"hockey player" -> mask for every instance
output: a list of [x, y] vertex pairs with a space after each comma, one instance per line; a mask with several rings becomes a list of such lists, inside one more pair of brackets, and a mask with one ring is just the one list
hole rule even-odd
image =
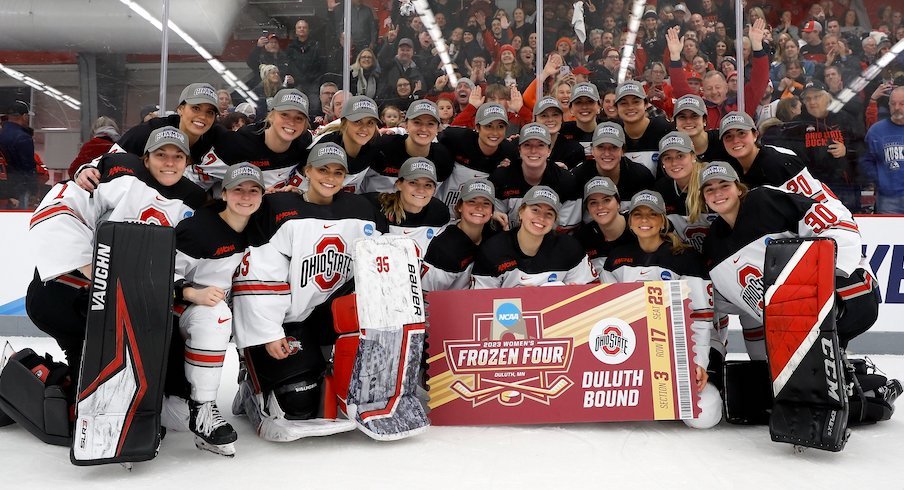
[[451, 153], [446, 147], [435, 140], [439, 132], [439, 111], [435, 103], [426, 99], [413, 102], [406, 112], [406, 134], [384, 134], [375, 139], [372, 145], [381, 152], [381, 158], [373, 161], [366, 177], [364, 186], [366, 192], [394, 192], [400, 168], [405, 161], [414, 157], [426, 158], [436, 166], [437, 185], [441, 185], [451, 174], [453, 165]]
[[472, 274], [472, 289], [527, 286], [540, 286], [548, 283], [575, 284], [586, 284], [597, 281], [598, 277], [580, 243], [570, 235], [558, 234], [554, 230], [561, 202], [556, 192], [548, 186], [534, 186], [526, 193], [519, 209], [519, 227], [496, 235], [482, 244]]
[[495, 190], [492, 182], [486, 179], [474, 179], [463, 184], [454, 211], [459, 218], [458, 222], [446, 228], [443, 233], [432, 240], [427, 249], [423, 263], [422, 274], [422, 288], [425, 292], [441, 290], [467, 289], [470, 284], [471, 273], [478, 250], [478, 246], [494, 232], [490, 223], [495, 207]]
[[460, 127], [450, 127], [439, 134], [438, 139], [453, 155], [454, 164], [451, 176], [439, 188], [439, 198], [451, 208], [457, 200], [461, 185], [466, 181], [476, 178], [486, 178], [500, 165], [506, 165], [514, 161], [517, 153], [514, 144], [504, 138], [508, 121], [506, 109], [498, 103], [483, 103], [476, 112], [476, 130]]
[[496, 196], [500, 204], [500, 210], [508, 215], [508, 221], [511, 227], [519, 226], [519, 208], [524, 196], [533, 186], [542, 185], [552, 188], [561, 198], [561, 208], [558, 213], [557, 229], [561, 231], [574, 229], [581, 220], [579, 199], [580, 195], [573, 177], [569, 171], [549, 162], [551, 151], [551, 136], [546, 126], [538, 123], [530, 123], [521, 128], [518, 140], [519, 159], [514, 164], [497, 168], [490, 177], [496, 189]]
[[[153, 130], [168, 126], [175, 127], [187, 137], [190, 150], [189, 157], [192, 165], [202, 164], [210, 151], [221, 138], [228, 137], [229, 130], [215, 124], [218, 111], [217, 107], [218, 101], [216, 90], [208, 83], [194, 83], [185, 87], [181, 93], [175, 113], [164, 117], [153, 118], [130, 129], [110, 148], [109, 153], [117, 153], [124, 152], [139, 156], [143, 155], [146, 143]], [[85, 190], [92, 191], [102, 175], [97, 169], [97, 159], [80, 168], [73, 180]], [[198, 181], [192, 177], [193, 171], [187, 171], [186, 175], [190, 180]]]
[[617, 246], [611, 252], [606, 260], [602, 277], [602, 282], [633, 282], [651, 280], [685, 280], [689, 290], [693, 338], [696, 388], [700, 394], [699, 405], [702, 411], [698, 419], [684, 420], [687, 425], [694, 428], [710, 428], [721, 420], [721, 400], [717, 389], [708, 382], [707, 368], [709, 363], [710, 338], [713, 315], [712, 285], [708, 278], [702, 258], [696, 251], [684, 244], [675, 232], [670, 232], [664, 198], [657, 192], [645, 190], [632, 196], [628, 219], [630, 229], [637, 240]]
[[312, 139], [310, 131], [308, 98], [297, 89], [282, 89], [276, 93], [272, 99], [272, 107], [263, 121], [246, 126], [226, 137], [218, 139], [217, 146], [208, 153], [203, 162], [192, 167], [190, 178], [206, 189], [218, 184], [223, 179], [228, 166], [243, 162], [249, 162], [261, 169], [264, 184], [267, 189], [283, 186], [291, 176], [297, 166], [305, 162]]
[[555, 98], [547, 96], [540, 99], [536, 104], [533, 111], [534, 117], [534, 122], [542, 124], [549, 130], [552, 148], [549, 160], [557, 165], [572, 169], [585, 160], [584, 148], [579, 142], [559, 136], [563, 126], [564, 111]]
[[[753, 361], [766, 359], [763, 322], [764, 292], [762, 279], [766, 244], [773, 239], [816, 236], [832, 238], [837, 246], [835, 286], [838, 300], [836, 318], [839, 346], [844, 350], [850, 341], [871, 327], [878, 316], [879, 290], [871, 275], [861, 267], [861, 238], [850, 212], [836, 200], [819, 201], [769, 186], [748, 190], [731, 166], [723, 162], [712, 162], [701, 171], [700, 182], [703, 200], [708, 208], [719, 215], [713, 223], [704, 244], [704, 252], [715, 291], [715, 308], [721, 313], [739, 313], [748, 354]], [[889, 380], [886, 390], [881, 390], [886, 404], [890, 405], [901, 391], [898, 380]]]
[[[266, 440], [288, 441], [311, 435], [324, 435], [355, 429], [354, 421], [319, 419], [323, 375], [327, 365], [320, 346], [330, 347], [335, 339], [329, 309], [331, 300], [351, 287], [354, 241], [387, 232], [386, 221], [364, 197], [341, 190], [348, 173], [346, 152], [336, 143], [321, 143], [312, 147], [303, 175], [308, 184], [305, 191], [276, 193], [265, 196], [262, 207], [249, 226], [249, 247], [233, 281], [234, 337], [237, 347], [243, 351], [247, 372], [240, 385], [233, 408], [234, 413], [248, 415], [258, 434]], [[351, 111], [363, 110], [350, 100]]]
[[645, 166], [655, 178], [662, 174], [659, 169], [657, 149], [659, 140], [673, 128], [664, 117], [657, 117], [651, 118], [646, 111], [647, 98], [643, 86], [635, 80], [629, 80], [617, 85], [615, 103], [624, 130], [626, 142], [624, 147], [625, 157], [634, 162]]
[[600, 114], [601, 100], [597, 87], [593, 83], [583, 82], [573, 86], [569, 100], [569, 109], [575, 121], [563, 122], [560, 134], [567, 140], [578, 142], [584, 148], [584, 164], [592, 162], [593, 158], [591, 150], [597, 124], [597, 118]]
[[[382, 158], [382, 154], [373, 144], [376, 137], [379, 120], [379, 115], [377, 104], [371, 99], [365, 96], [353, 96], [343, 105], [340, 120], [338, 127], [331, 123], [332, 128], [318, 137], [313, 143], [318, 144], [333, 143], [342, 148], [347, 159], [347, 170], [343, 189], [358, 194], [365, 192], [364, 184], [365, 178], [371, 165], [375, 165]], [[305, 182], [305, 166], [299, 165], [288, 184], [304, 189], [308, 188]]]
[[[625, 135], [624, 130], [620, 125], [610, 122], [606, 122], [598, 125], [594, 131], [592, 145], [592, 161], [586, 161], [572, 171], [578, 185], [583, 186], [594, 177], [599, 176], [606, 177], [613, 181], [618, 187], [620, 196], [624, 197], [631, 196], [643, 189], [652, 187], [654, 180], [653, 176], [647, 168], [640, 164], [633, 162], [625, 157]], [[627, 207], [628, 203], [623, 201], [622, 206]]]
[[96, 228], [102, 221], [137, 222], [166, 226], [175, 226], [206, 201], [203, 191], [182, 175], [190, 161], [189, 138], [175, 127], [165, 126], [150, 132], [142, 158], [129, 153], [107, 153], [100, 158], [96, 170], [100, 178], [92, 194], [70, 181], [62, 182], [53, 187], [33, 214], [30, 224], [29, 238], [36, 262], [36, 273], [26, 295], [27, 314], [37, 327], [55, 339], [65, 354], [69, 365], [72, 391], [76, 387], [86, 326], [86, 318], [89, 301], [88, 293], [92, 278], [91, 266]]
[[592, 221], [582, 223], [573, 235], [582, 245], [595, 270], [602, 271], [607, 258], [612, 249], [619, 245], [632, 242], [636, 239], [627, 229], [627, 221], [624, 215], [619, 212], [620, 204], [618, 190], [615, 184], [608, 177], [594, 177], [584, 185], [583, 201], [585, 210], [589, 215]]
[[265, 186], [261, 169], [249, 163], [240, 163], [227, 168], [222, 183], [222, 202], [200, 208], [193, 216], [181, 222], [176, 228], [176, 287], [177, 299], [174, 309], [179, 315], [178, 329], [185, 341], [184, 360], [185, 375], [191, 387], [189, 428], [196, 436], [195, 442], [199, 448], [227, 456], [235, 454], [234, 443], [237, 439], [236, 431], [221, 416], [216, 403], [216, 398], [227, 347], [232, 333], [232, 314], [227, 302], [234, 272], [240, 264], [247, 245], [245, 230], [252, 214], [260, 208]]
[[449, 223], [450, 219], [448, 208], [443, 202], [434, 197], [437, 186], [436, 166], [429, 160], [422, 157], [415, 157], [405, 160], [398, 172], [398, 177], [394, 185], [395, 192], [376, 193], [368, 193], [364, 195], [389, 223], [389, 233], [403, 235], [414, 240], [421, 258], [425, 253], [431, 240], [442, 232]]
[[[685, 133], [692, 139], [694, 151], [699, 161], [703, 162], [718, 161], [732, 161], [720, 139], [718, 129], [706, 130], [707, 124], [707, 109], [704, 100], [698, 95], [689, 94], [677, 99], [673, 112], [673, 120], [677, 130]], [[663, 157], [660, 152], [660, 162]]]

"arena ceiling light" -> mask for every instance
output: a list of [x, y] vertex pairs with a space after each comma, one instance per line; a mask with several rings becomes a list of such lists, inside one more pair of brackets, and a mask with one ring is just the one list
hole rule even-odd
[[449, 85], [453, 87], [457, 84], [458, 80], [455, 74], [451, 58], [448, 52], [447, 46], [442, 33], [436, 22], [427, 0], [413, 0], [416, 10], [419, 14], [421, 20], [432, 39], [435, 47], [443, 65], [444, 70], [449, 79]]
[[80, 110], [81, 103], [76, 99], [63, 93], [51, 86], [0, 63], [0, 71], [2, 71], [12, 78], [19, 81], [40, 92], [62, 103], [75, 110]]
[[[633, 62], [635, 43], [645, 3], [645, 0], [634, 0], [632, 7], [630, 20], [629, 20], [627, 33], [621, 56], [621, 61], [617, 79], [619, 83], [624, 82], [627, 75], [627, 70]], [[637, 67], [634, 68], [636, 73]]]
[[[168, 20], [168, 27], [199, 54], [221, 77], [228, 85], [247, 101], [256, 106], [259, 99], [247, 86], [247, 85], [236, 76], [219, 60], [212, 55], [189, 35], [171, 20]], [[161, 22], [140, 5], [131, 0], [119, 0], [124, 4], [159, 30], [163, 31], [163, 26]]]
[[870, 81], [880, 74], [882, 70], [904, 51], [904, 40], [899, 40], [888, 52], [863, 71], [861, 75], [854, 80], [835, 97], [829, 106], [828, 110], [834, 113], [841, 111], [844, 105], [852, 98], [863, 90]]

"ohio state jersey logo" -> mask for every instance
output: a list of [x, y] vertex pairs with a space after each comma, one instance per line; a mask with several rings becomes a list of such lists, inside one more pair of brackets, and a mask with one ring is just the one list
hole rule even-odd
[[313, 254], [304, 258], [300, 265], [300, 287], [306, 287], [311, 280], [322, 291], [327, 292], [349, 275], [352, 265], [352, 257], [346, 253], [347, 246], [344, 240], [338, 235], [329, 235], [324, 237], [315, 245]]
[[749, 264], [744, 264], [738, 271], [738, 281], [742, 289], [741, 297], [747, 306], [754, 311], [762, 311], [764, 307], [763, 303], [764, 297], [764, 288], [762, 280], [763, 273], [756, 267]]
[[144, 223], [168, 227], [172, 227], [173, 226], [165, 212], [153, 206], [150, 206], [142, 209], [138, 214], [137, 221]]

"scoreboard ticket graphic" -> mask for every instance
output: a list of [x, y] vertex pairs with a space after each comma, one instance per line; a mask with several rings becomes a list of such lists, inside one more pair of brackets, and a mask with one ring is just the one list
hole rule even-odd
[[693, 380], [693, 346], [687, 285], [681, 281], [433, 292], [427, 294], [430, 419], [436, 425], [528, 424], [691, 419], [700, 415]]

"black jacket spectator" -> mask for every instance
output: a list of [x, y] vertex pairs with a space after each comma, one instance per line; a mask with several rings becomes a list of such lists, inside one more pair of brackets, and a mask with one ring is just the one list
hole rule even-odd
[[[378, 30], [376, 19], [371, 8], [361, 4], [361, 0], [352, 0], [351, 13], [351, 38], [353, 43], [353, 47], [359, 50], [368, 47], [374, 47], [376, 41]], [[344, 7], [343, 3], [339, 1], [333, 9], [328, 10], [330, 21], [336, 36], [328, 41], [330, 42], [337, 41], [339, 33], [344, 31], [343, 27], [344, 19], [343, 17]]]

